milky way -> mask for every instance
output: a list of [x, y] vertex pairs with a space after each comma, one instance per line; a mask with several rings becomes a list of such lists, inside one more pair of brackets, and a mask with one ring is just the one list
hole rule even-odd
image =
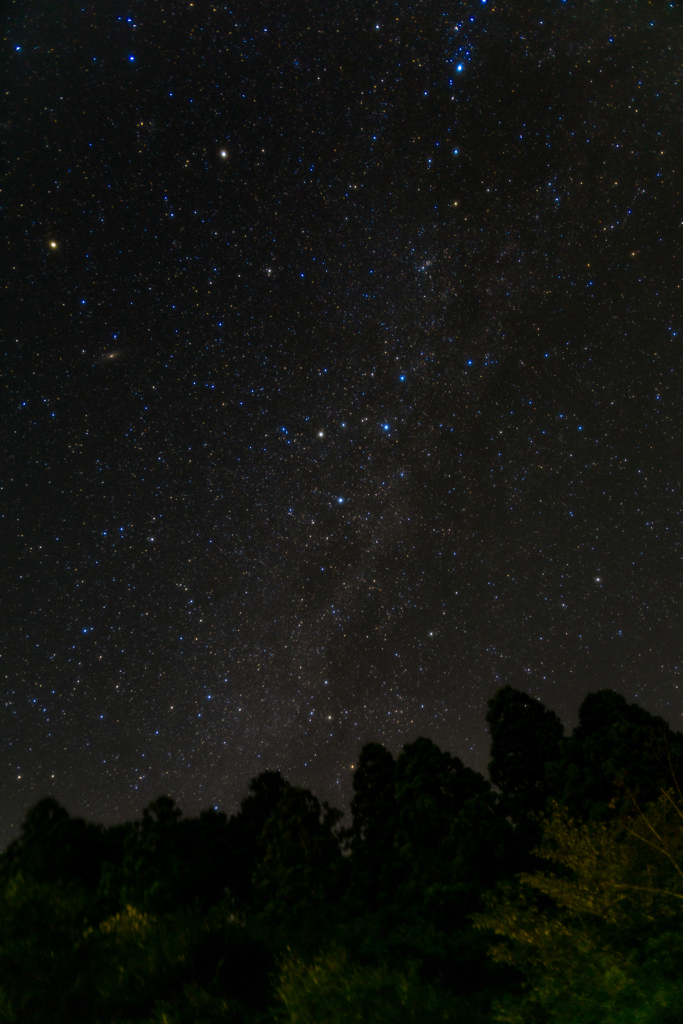
[[5, 44], [9, 89], [2, 135], [8, 171], [4, 205], [9, 257], [4, 325], [3, 589], [2, 834], [9, 837], [28, 804], [51, 791], [73, 811], [108, 822], [130, 815], [162, 791], [191, 812], [209, 804], [232, 810], [251, 776], [272, 767], [343, 806], [358, 749], [371, 738], [398, 748], [422, 733], [481, 770], [486, 764], [485, 702], [504, 680], [525, 687], [571, 722], [586, 691], [610, 685], [678, 726], [681, 714], [681, 244], [680, 145], [683, 33], [678, 5], [657, 2], [409, 3], [304, 3], [43, 5], [11, 4]]

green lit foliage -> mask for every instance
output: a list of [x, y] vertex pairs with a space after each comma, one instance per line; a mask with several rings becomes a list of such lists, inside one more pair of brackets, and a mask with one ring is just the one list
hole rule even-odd
[[[84, 1019], [93, 1024], [260, 1024], [276, 1019], [298, 1023], [438, 1021], [489, 1024], [494, 1017], [509, 1024], [681, 1024], [683, 991], [678, 969], [683, 953], [683, 796], [665, 786], [675, 780], [683, 739], [661, 721], [609, 690], [591, 694], [583, 701], [576, 730], [565, 740], [558, 717], [526, 694], [507, 686], [489, 704], [493, 784], [424, 737], [405, 746], [397, 758], [376, 742], [363, 748], [355, 775], [351, 827], [340, 829], [341, 814], [271, 771], [253, 780], [237, 814], [230, 818], [211, 810], [188, 820], [167, 796], [145, 807], [141, 819], [106, 829], [72, 817], [50, 797], [29, 810], [19, 836], [0, 857], [0, 1024], [65, 1024]], [[275, 998], [274, 964], [282, 964]]]
[[272, 1014], [252, 1010], [242, 1002], [213, 995], [195, 984], [188, 984], [173, 1001], [162, 1000], [157, 1003], [153, 1015], [145, 1024], [272, 1024]]
[[498, 938], [491, 951], [494, 959], [518, 968], [526, 978], [523, 997], [500, 1001], [496, 1019], [513, 1024], [537, 1020], [557, 1024], [641, 1024], [672, 1019], [671, 1014], [683, 1013], [683, 980], [678, 969], [683, 951], [683, 802], [679, 793], [666, 789], [657, 801], [640, 810], [633, 802], [629, 813], [609, 822], [578, 822], [556, 804], [544, 825], [542, 841], [536, 853], [549, 864], [549, 870], [520, 875], [517, 886], [509, 885], [488, 899], [488, 910], [476, 917], [476, 927], [493, 931]]
[[464, 1024], [473, 1018], [461, 1015], [459, 1002], [448, 993], [424, 983], [414, 969], [403, 972], [389, 970], [383, 967], [366, 967], [350, 962], [345, 952], [337, 949], [320, 956], [308, 963], [295, 956], [289, 956], [283, 963], [277, 988], [277, 995], [284, 1010], [284, 1019], [291, 1024], [435, 1024], [440, 1021]]
[[212, 1020], [260, 1021], [268, 1005], [272, 962], [269, 955], [228, 911], [219, 907], [200, 914], [187, 910], [165, 915], [153, 915], [129, 906], [102, 923], [88, 935], [97, 955], [97, 1011], [102, 1020], [147, 1020], [176, 1022]]
[[50, 1024], [68, 1024], [81, 1018], [84, 1009], [93, 1003], [93, 963], [92, 952], [86, 939], [88, 900], [85, 892], [72, 886], [28, 880], [18, 873], [6, 884], [0, 895], [0, 1021], [7, 1024], [44, 1024], [48, 1007]]

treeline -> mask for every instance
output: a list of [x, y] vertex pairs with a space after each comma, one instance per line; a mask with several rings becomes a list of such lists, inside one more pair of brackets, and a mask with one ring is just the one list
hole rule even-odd
[[270, 771], [253, 780], [236, 816], [209, 811], [187, 820], [171, 799], [162, 796], [144, 809], [141, 819], [107, 829], [72, 817], [50, 797], [28, 811], [19, 836], [0, 856], [0, 1024], [193, 1024], [289, 1022], [295, 1024], [402, 1024], [515, 1022], [627, 1024], [683, 1022], [683, 800], [677, 781], [683, 734], [607, 689], [585, 697], [577, 726], [568, 738], [556, 713], [509, 685], [490, 700], [487, 719], [491, 740], [490, 781], [423, 737], [406, 746], [396, 759], [378, 743], [364, 746], [356, 769], [349, 827], [341, 827], [342, 814]]

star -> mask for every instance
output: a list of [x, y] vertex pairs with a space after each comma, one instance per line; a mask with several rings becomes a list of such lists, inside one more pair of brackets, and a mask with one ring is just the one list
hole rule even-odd
[[[137, 765], [151, 733], [150, 780], [163, 778], [191, 815], [214, 802], [234, 810], [250, 777], [276, 766], [296, 784], [330, 797], [339, 766], [357, 762], [363, 736], [382, 738], [394, 685], [405, 691], [406, 729], [385, 732], [397, 753], [406, 739], [431, 732], [436, 702], [449, 704], [450, 718], [439, 715], [441, 734], [452, 753], [469, 754], [473, 728], [484, 734], [479, 707], [514, 674], [514, 662], [534, 668], [531, 687], [543, 701], [562, 693], [562, 713], [571, 717], [596, 677], [631, 697], [632, 665], [638, 665], [638, 686], [652, 684], [651, 706], [676, 698], [667, 687], [679, 670], [665, 588], [677, 520], [676, 433], [672, 418], [681, 378], [675, 334], [681, 335], [677, 256], [683, 205], [675, 176], [675, 69], [638, 4], [604, 10], [596, 29], [587, 10], [565, 3], [546, 18], [544, 0], [534, 1], [546, 25], [508, 33], [507, 13], [492, 1], [430, 31], [420, 13], [411, 32], [370, 20], [359, 32], [349, 5], [321, 5], [318, 32], [305, 19], [269, 26], [266, 41], [259, 4], [176, 45], [179, 27], [152, 4], [146, 29], [162, 53], [174, 55], [161, 78], [154, 62], [108, 30], [98, 35], [96, 70], [88, 19], [73, 26], [57, 97], [51, 97], [41, 63], [59, 27], [53, 8], [31, 28], [30, 88], [20, 75], [10, 81], [0, 133], [14, 173], [8, 252], [13, 298], [7, 348], [17, 398], [11, 456], [21, 474], [9, 514], [22, 543], [10, 546], [13, 632], [5, 671], [23, 690], [6, 712], [27, 767], [0, 770], [0, 791], [19, 772], [36, 800], [48, 790], [72, 799], [74, 812], [110, 822], [136, 816], [158, 783], [142, 782], [132, 805], [124, 775], [108, 777], [90, 768]], [[573, 131], [585, 118], [585, 87], [570, 68], [596, 66], [608, 40], [625, 77], [612, 89], [609, 75], [593, 77], [596, 110], [589, 131]], [[337, 700], [349, 710], [349, 732], [335, 736], [299, 733], [308, 693], [321, 686], [331, 705], [314, 717], [340, 719]], [[332, 88], [343, 49], [367, 70], [366, 88]], [[51, 694], [51, 736], [37, 738], [25, 696]], [[106, 727], [89, 749], [88, 699], [103, 701]], [[113, 136], [137, 108], [124, 174]], [[198, 750], [206, 742], [202, 760], [186, 757], [166, 771], [167, 750]], [[19, 819], [9, 804], [0, 816], [0, 846]], [[522, 67], [537, 68], [542, 88], [517, 88]], [[652, 74], [630, 66], [632, 31]], [[230, 81], [229, 115], [216, 68], [225, 67]], [[640, 111], [657, 108], [657, 119], [633, 114], [636, 81]], [[623, 633], [623, 652], [615, 659], [609, 637]], [[81, 71], [97, 76], [97, 88], [82, 88]], [[23, 174], [25, 152], [44, 154]], [[429, 635], [429, 621], [453, 622]]]

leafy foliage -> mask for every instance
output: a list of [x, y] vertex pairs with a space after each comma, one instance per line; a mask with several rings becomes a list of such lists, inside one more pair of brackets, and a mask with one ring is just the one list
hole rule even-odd
[[366, 967], [350, 963], [344, 951], [334, 950], [307, 963], [292, 955], [284, 961], [276, 994], [286, 1010], [286, 1019], [293, 1024], [430, 1024], [438, 1022], [464, 1022], [466, 1018], [460, 1015], [458, 1001], [449, 994], [424, 983], [415, 969], [402, 973], [378, 967]]
[[608, 1021], [612, 1024], [641, 1024], [683, 1010], [683, 984], [678, 967], [683, 950], [683, 800], [671, 791], [664, 791], [655, 803], [610, 822], [578, 822], [557, 804], [545, 823], [538, 855], [550, 864], [551, 870], [520, 875], [517, 886], [510, 885], [488, 898], [489, 909], [475, 918], [478, 927], [492, 930], [501, 939], [493, 946], [493, 957], [520, 969], [527, 978], [523, 997], [500, 1003], [496, 1020], [510, 1022], [537, 1020], [552, 1022]]
[[424, 737], [405, 746], [397, 758], [378, 743], [368, 744], [359, 754], [349, 826], [341, 828], [341, 813], [270, 771], [253, 780], [238, 812], [231, 819], [210, 809], [189, 820], [169, 797], [160, 797], [143, 810], [141, 819], [106, 829], [72, 817], [51, 797], [29, 809], [19, 835], [0, 856], [0, 1024], [65, 1024], [87, 1019], [92, 1024], [314, 1024], [409, 1024], [415, 1022], [582, 1024], [670, 1024], [683, 1018], [683, 988], [678, 968], [683, 952], [683, 798], [676, 781], [683, 739], [663, 722], [608, 690], [587, 695], [574, 734], [565, 738], [557, 715], [509, 685], [493, 696], [487, 718], [492, 737], [491, 782]]

